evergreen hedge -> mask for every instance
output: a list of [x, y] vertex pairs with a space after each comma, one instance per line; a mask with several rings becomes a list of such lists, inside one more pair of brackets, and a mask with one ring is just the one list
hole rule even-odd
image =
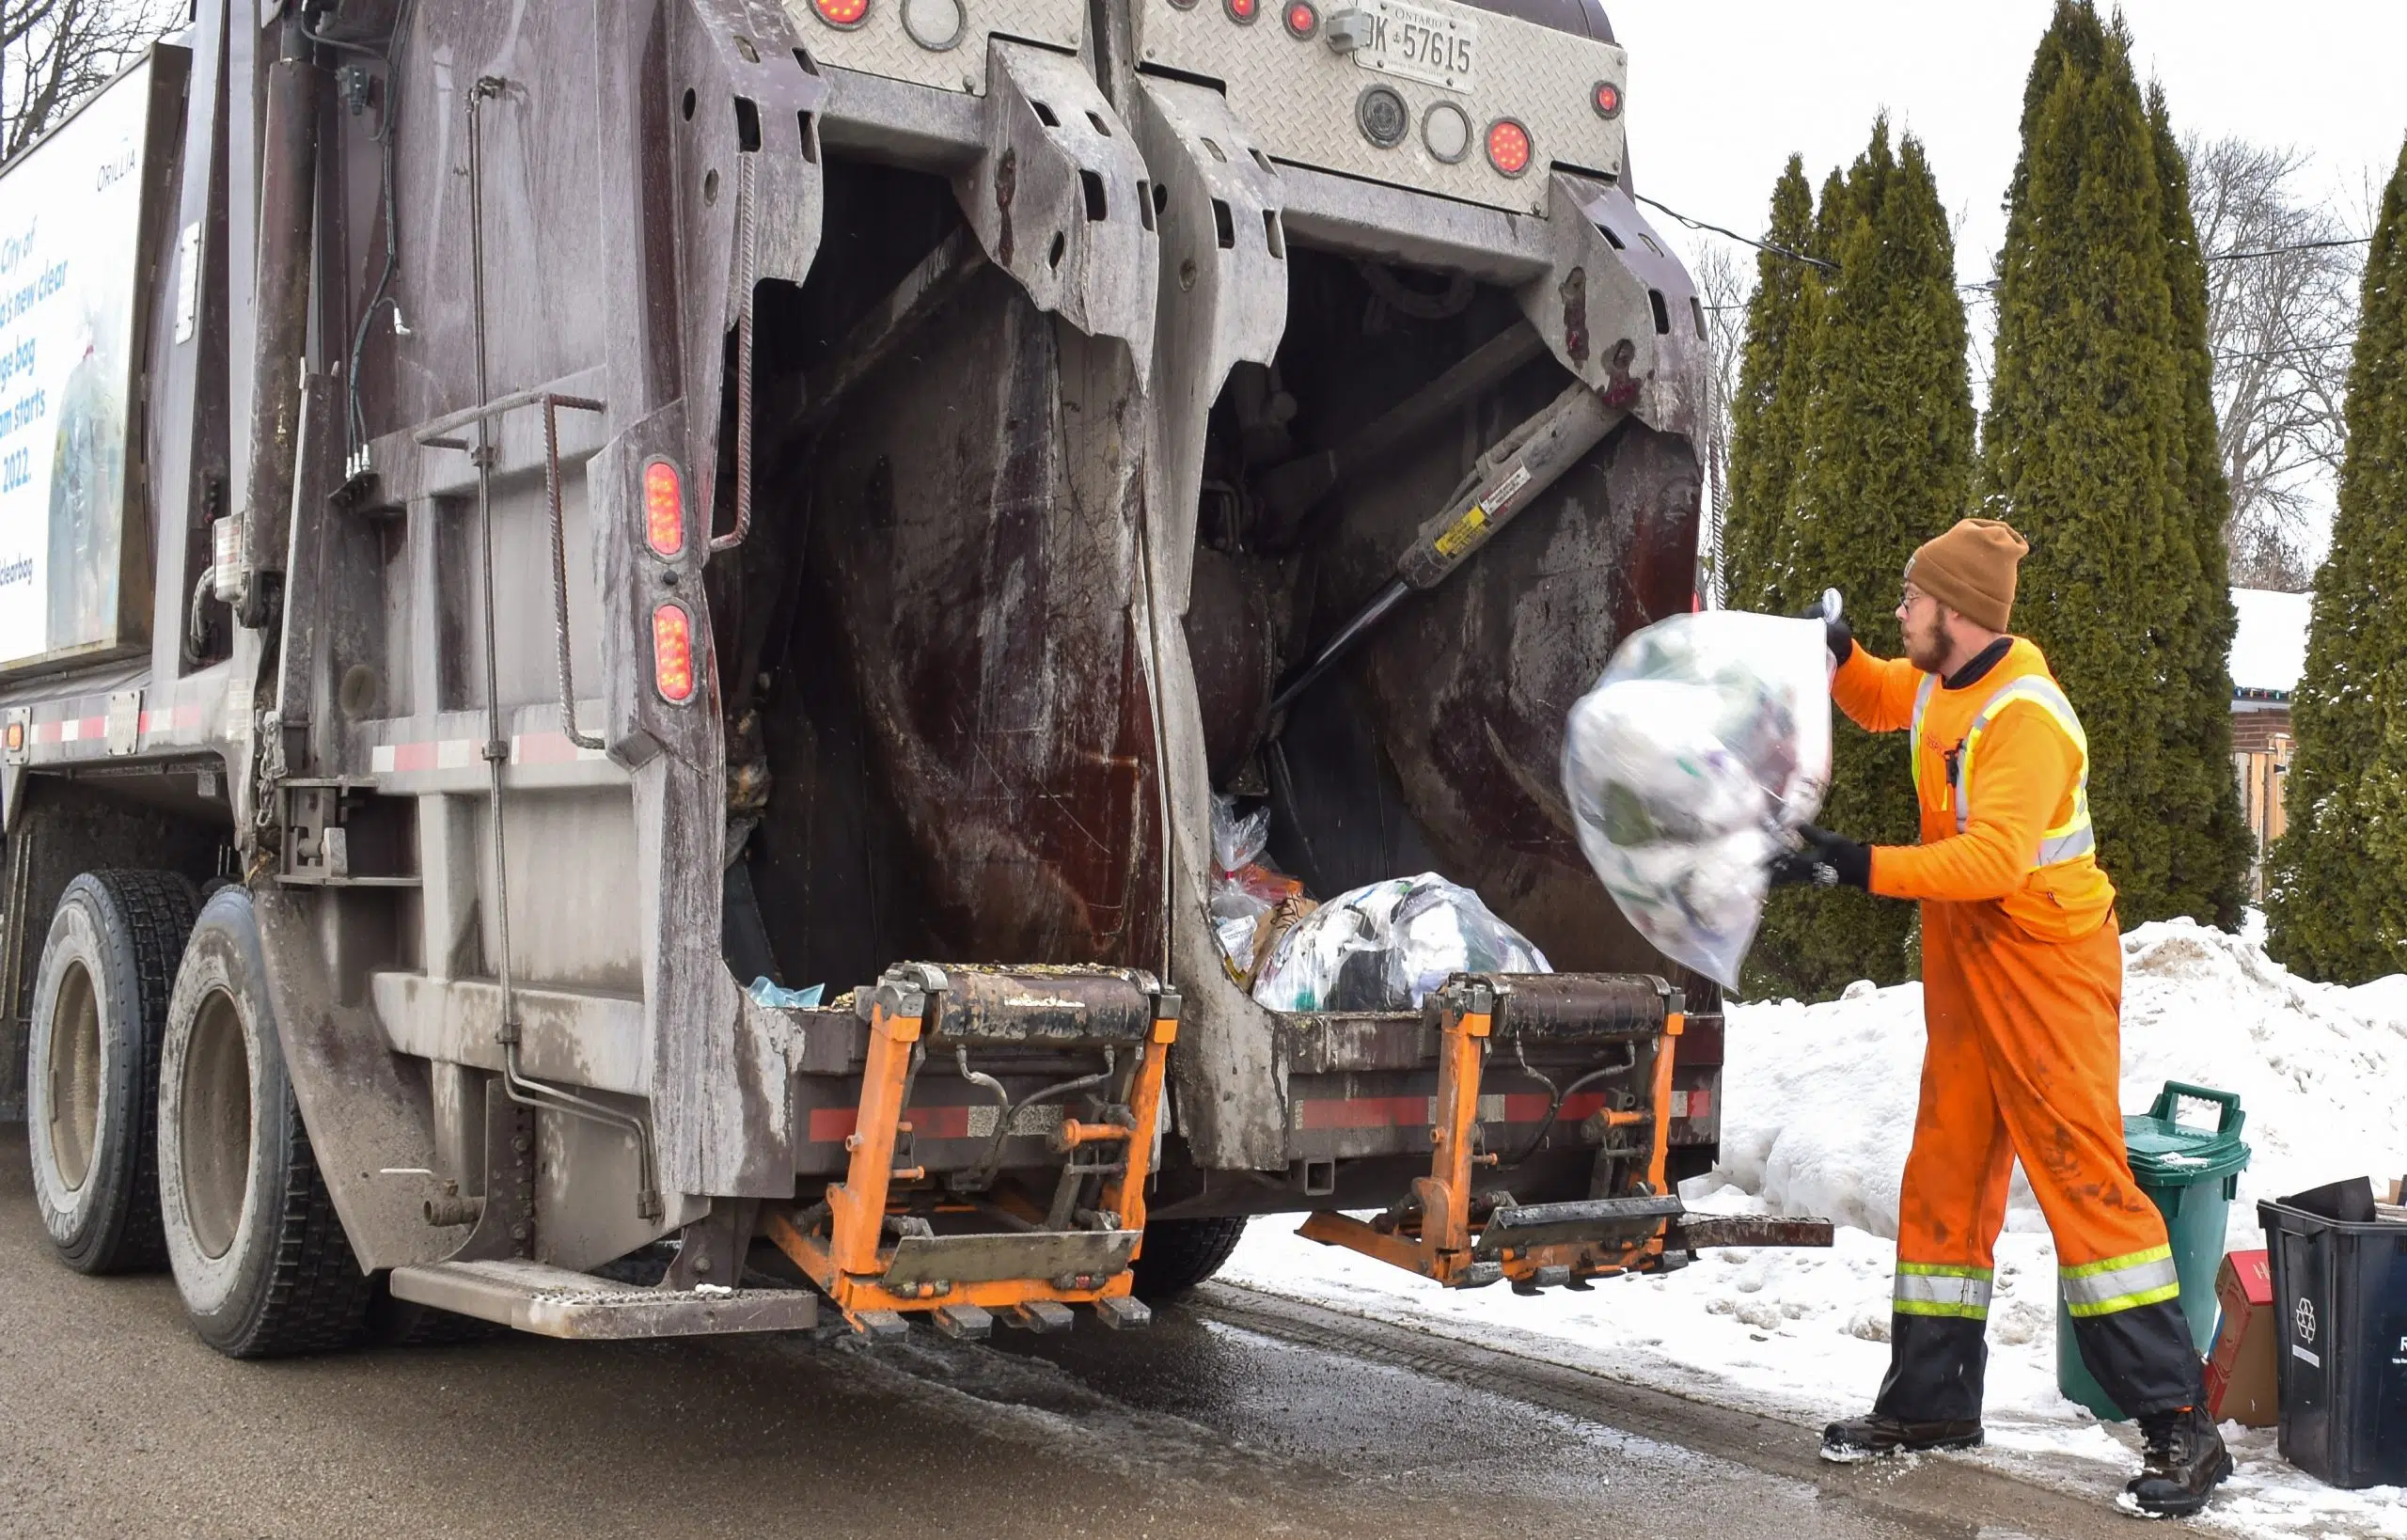
[[2238, 892], [2222, 802], [2239, 796], [2226, 749], [2229, 689], [2218, 653], [2229, 606], [2219, 532], [2206, 529], [2216, 495], [2202, 464], [2195, 390], [2205, 351], [2203, 325], [2176, 301], [2179, 242], [2187, 217], [2165, 208], [2169, 177], [2120, 25], [2106, 27], [2089, 0], [2060, 0], [2025, 88], [2022, 151], [2009, 190], [2007, 230], [1999, 261], [1999, 324], [1980, 477], [1988, 513], [2015, 523], [2033, 546], [2022, 566], [2015, 626], [2039, 643], [2083, 719], [2090, 749], [2089, 789], [2101, 861], [2116, 885], [2125, 926], [2173, 915], [2237, 919]]
[[[1917, 546], [1961, 517], [1970, 498], [1975, 421], [1965, 361], [1966, 322], [1957, 289], [1949, 221], [1921, 147], [1909, 135], [1894, 153], [1884, 119], [1843, 182], [1827, 189], [1818, 219], [1840, 267], [1813, 310], [1810, 374], [1782, 561], [1789, 578], [1770, 585], [1776, 613], [1807, 608], [1825, 585], [1847, 595], [1850, 623], [1860, 640], [1879, 655], [1896, 656], [1902, 647], [1894, 609], [1905, 565]], [[1806, 996], [1831, 995], [1856, 979], [1897, 982], [1914, 973], [1913, 906], [1848, 891], [1776, 894], [1753, 957], [1760, 987]], [[1866, 733], [1842, 718], [1835, 725], [1833, 779], [1820, 822], [1873, 843], [1913, 843], [1919, 835], [1907, 735]]]
[[2345, 408], [2347, 435], [2330, 556], [2316, 577], [2306, 667], [2292, 705], [2296, 748], [2285, 797], [2289, 829], [2273, 852], [2267, 903], [2273, 955], [2316, 978], [2351, 983], [2407, 969], [2407, 145], [2385, 192], [2368, 259]]

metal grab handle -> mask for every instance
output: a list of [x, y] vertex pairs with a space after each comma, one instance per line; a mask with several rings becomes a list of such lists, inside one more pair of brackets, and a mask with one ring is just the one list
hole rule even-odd
[[557, 408], [563, 405], [594, 412], [605, 411], [604, 403], [587, 399], [567, 397], [546, 392], [542, 399], [544, 430], [546, 490], [551, 534], [556, 652], [563, 732], [576, 747], [598, 751], [606, 747], [602, 738], [582, 733], [576, 724], [566, 576], [564, 522], [558, 457]]
[[736, 180], [737, 244], [741, 259], [739, 277], [744, 286], [737, 328], [735, 484], [734, 524], [727, 535], [711, 537], [706, 549], [714, 553], [738, 548], [747, 539], [752, 514], [752, 484], [754, 295], [757, 285], [757, 223], [754, 212], [754, 188], [758, 152], [740, 152], [737, 158]]

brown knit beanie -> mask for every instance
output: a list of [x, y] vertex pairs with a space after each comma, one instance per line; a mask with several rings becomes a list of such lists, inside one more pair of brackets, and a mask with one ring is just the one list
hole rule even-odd
[[2015, 593], [2018, 563], [2029, 545], [2007, 523], [1969, 517], [1920, 546], [1907, 566], [1905, 577], [1918, 589], [1990, 631], [2006, 632]]

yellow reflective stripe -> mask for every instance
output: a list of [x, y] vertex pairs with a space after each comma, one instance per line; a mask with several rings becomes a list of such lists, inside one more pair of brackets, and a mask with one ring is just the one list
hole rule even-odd
[[2025, 676], [2004, 684], [1984, 705], [1970, 725], [1958, 761], [1953, 791], [1958, 831], [1962, 834], [1969, 825], [1971, 774], [1976, 744], [1991, 721], [2006, 706], [2026, 699], [2048, 713], [2076, 747], [2079, 762], [2071, 812], [2067, 821], [2045, 830], [2036, 854], [2035, 866], [2045, 867], [2092, 853], [2096, 845], [2086, 792], [2088, 754], [2085, 733], [2068, 699], [2053, 682], [2037, 676]]
[[1901, 1262], [1897, 1263], [1894, 1285], [1894, 1309], [1896, 1313], [1985, 1319], [1989, 1312], [1992, 1288], [1992, 1272], [1990, 1268]]
[[2069, 1312], [2075, 1317], [2088, 1318], [2177, 1298], [2179, 1293], [2179, 1278], [2168, 1245], [2103, 1261], [2060, 1268], [2060, 1284]]

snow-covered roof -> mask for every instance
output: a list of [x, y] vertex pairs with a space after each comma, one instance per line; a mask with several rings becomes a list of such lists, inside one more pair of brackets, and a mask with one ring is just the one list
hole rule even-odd
[[2236, 693], [2285, 696], [2295, 690], [2305, 666], [2311, 595], [2237, 588], [2231, 589], [2239, 622], [2229, 654], [2229, 668]]

